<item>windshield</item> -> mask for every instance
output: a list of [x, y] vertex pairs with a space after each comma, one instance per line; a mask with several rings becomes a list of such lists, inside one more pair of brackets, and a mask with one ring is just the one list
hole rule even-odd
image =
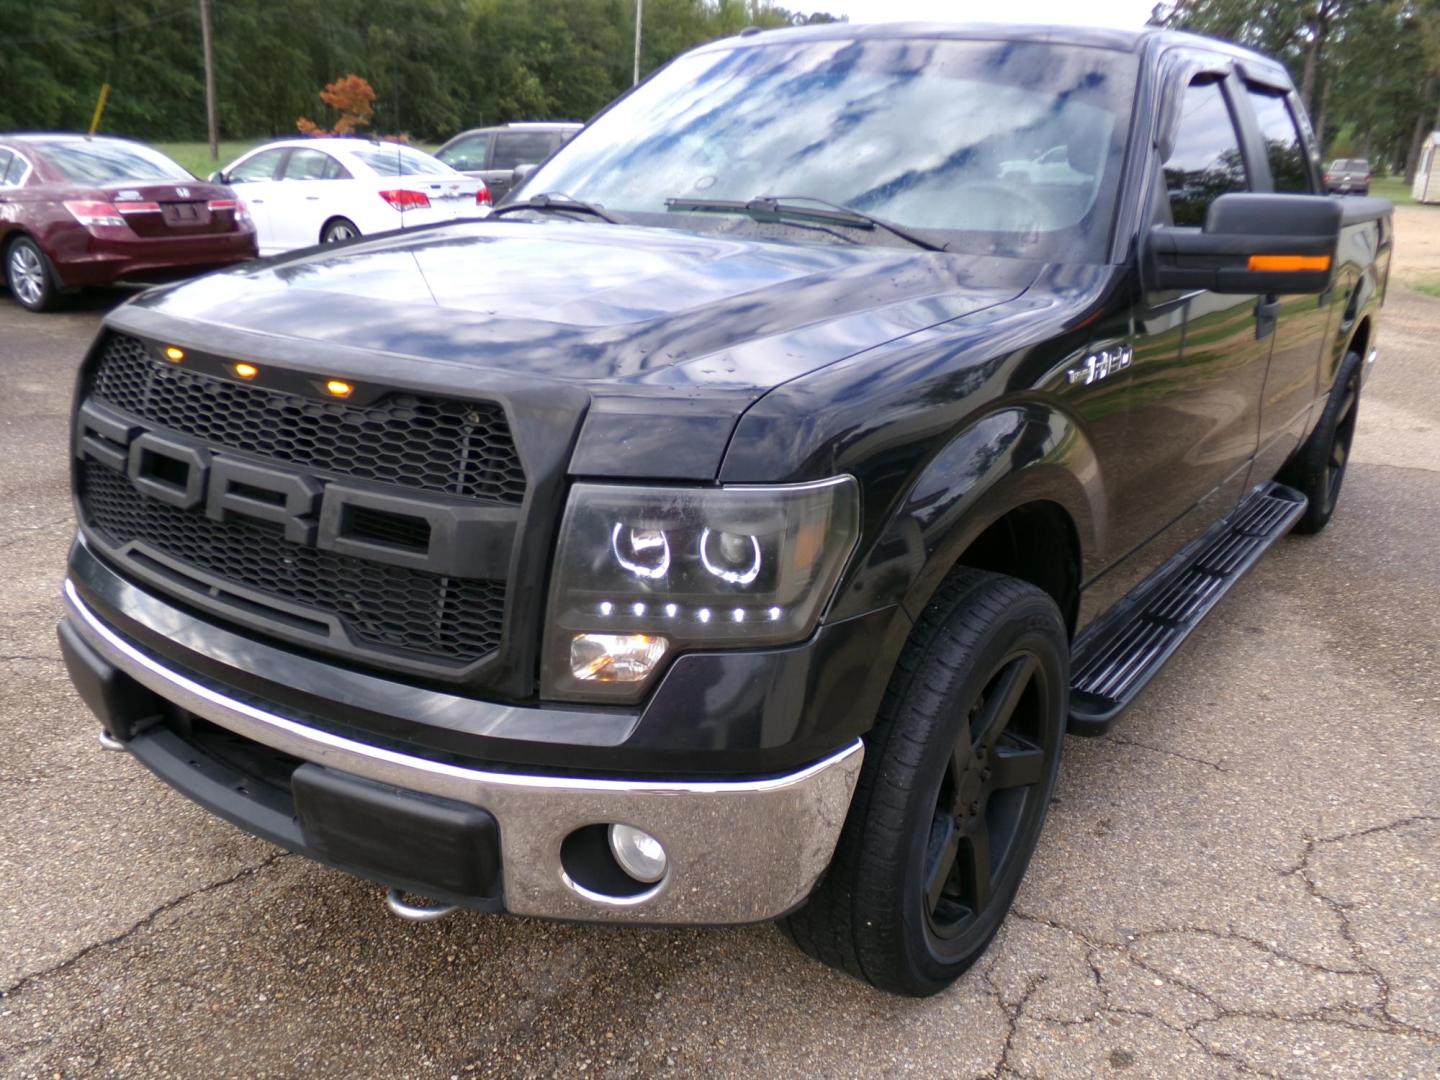
[[158, 152], [138, 144], [113, 141], [77, 141], [38, 142], [37, 148], [49, 164], [72, 183], [99, 184], [132, 181], [163, 180], [193, 180], [193, 176], [179, 165]]
[[[526, 194], [562, 192], [655, 224], [764, 231], [775, 226], [745, 218], [667, 214], [666, 199], [748, 200], [758, 196], [812, 196], [927, 232], [952, 250], [1052, 259], [1104, 261], [1137, 62], [1132, 55], [1097, 49], [1010, 42], [867, 39], [806, 41], [702, 51], [681, 57], [585, 128], [523, 186]], [[851, 230], [844, 238], [897, 243], [877, 230], [866, 235]]]
[[425, 153], [397, 145], [383, 147], [375, 146], [351, 149], [350, 153], [378, 174], [386, 176], [422, 175], [449, 175], [454, 171], [449, 166]]

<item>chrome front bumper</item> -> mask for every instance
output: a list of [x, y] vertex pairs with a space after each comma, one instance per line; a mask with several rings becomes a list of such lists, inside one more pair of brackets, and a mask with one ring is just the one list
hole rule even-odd
[[[797, 772], [778, 777], [730, 781], [668, 781], [573, 778], [481, 771], [414, 757], [321, 731], [228, 695], [161, 664], [113, 630], [88, 607], [68, 580], [63, 593], [72, 625], [101, 657], [155, 694], [216, 725], [294, 757], [385, 784], [481, 807], [499, 822], [505, 910], [521, 915], [628, 923], [727, 924], [761, 921], [779, 916], [803, 901], [831, 859], [850, 802], [864, 753], [860, 741]], [[662, 842], [670, 862], [665, 878], [636, 896], [618, 897], [591, 892], [572, 881], [561, 864], [561, 843], [577, 828], [612, 821], [641, 828]]]

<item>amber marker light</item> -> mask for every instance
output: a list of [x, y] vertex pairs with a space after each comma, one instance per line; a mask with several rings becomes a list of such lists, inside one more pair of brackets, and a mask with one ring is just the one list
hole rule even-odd
[[186, 355], [183, 349], [175, 346], [169, 346], [164, 349], [164, 355], [166, 359], [172, 362], [178, 363], [184, 360]]
[[350, 396], [354, 389], [353, 385], [342, 380], [336, 379], [330, 379], [325, 384], [325, 388], [327, 392], [333, 396], [344, 398]]
[[244, 362], [234, 363], [233, 370], [238, 377], [245, 379], [251, 379], [258, 375], [259, 371], [258, 367], [252, 364]]
[[1331, 259], [1329, 255], [1311, 256], [1289, 255], [1253, 255], [1249, 257], [1248, 270], [1258, 272], [1296, 272], [1303, 271], [1322, 272], [1330, 269]]

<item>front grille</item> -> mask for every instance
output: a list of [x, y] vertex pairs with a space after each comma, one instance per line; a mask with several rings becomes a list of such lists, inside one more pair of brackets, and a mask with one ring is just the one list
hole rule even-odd
[[[375, 648], [464, 663], [480, 659], [500, 647], [505, 597], [504, 583], [459, 579], [357, 559], [287, 542], [277, 532], [238, 518], [221, 522], [142, 496], [125, 477], [89, 459], [80, 464], [80, 500], [88, 523], [116, 548], [136, 540], [185, 564], [273, 598], [337, 617], [356, 642]], [[266, 613], [278, 623], [286, 621], [278, 608]]]
[[527, 483], [503, 408], [492, 402], [463, 402], [393, 392], [372, 405], [360, 406], [321, 400], [229, 381], [156, 360], [141, 340], [117, 332], [108, 339], [93, 376], [91, 390], [94, 398], [169, 430], [192, 436], [213, 447], [239, 450], [337, 475], [513, 504], [522, 502]]

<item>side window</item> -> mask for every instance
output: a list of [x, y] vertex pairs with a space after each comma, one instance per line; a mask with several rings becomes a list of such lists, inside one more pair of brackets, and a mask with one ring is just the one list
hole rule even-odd
[[7, 185], [19, 185], [29, 169], [29, 163], [17, 153], [12, 155], [9, 165], [2, 182]]
[[458, 171], [475, 171], [485, 169], [490, 135], [474, 135], [463, 137], [437, 154], [438, 159]]
[[1248, 183], [1236, 129], [1220, 85], [1213, 79], [1193, 81], [1185, 90], [1173, 150], [1163, 167], [1165, 182], [1174, 224], [1181, 226], [1202, 226], [1211, 201], [1223, 194], [1247, 190]]
[[227, 182], [249, 182], [273, 179], [277, 168], [286, 151], [282, 148], [277, 148], [260, 152], [238, 165], [227, 173]]
[[502, 132], [497, 134], [491, 169], [512, 169], [521, 164], [538, 164], [548, 156], [553, 146], [552, 136], [547, 132]]
[[485, 167], [485, 159], [490, 151], [490, 135], [466, 135], [456, 143], [445, 148], [435, 156], [449, 166], [463, 172], [468, 170], [475, 171]]
[[0, 149], [0, 186], [15, 182], [8, 179], [8, 171], [14, 159], [10, 151], [4, 149]]
[[1265, 146], [1275, 191], [1281, 193], [1309, 193], [1313, 191], [1303, 142], [1284, 94], [1250, 86], [1248, 93]]
[[284, 178], [295, 180], [318, 180], [343, 178], [348, 175], [338, 161], [329, 155], [320, 151], [311, 149], [294, 149], [285, 165]]

